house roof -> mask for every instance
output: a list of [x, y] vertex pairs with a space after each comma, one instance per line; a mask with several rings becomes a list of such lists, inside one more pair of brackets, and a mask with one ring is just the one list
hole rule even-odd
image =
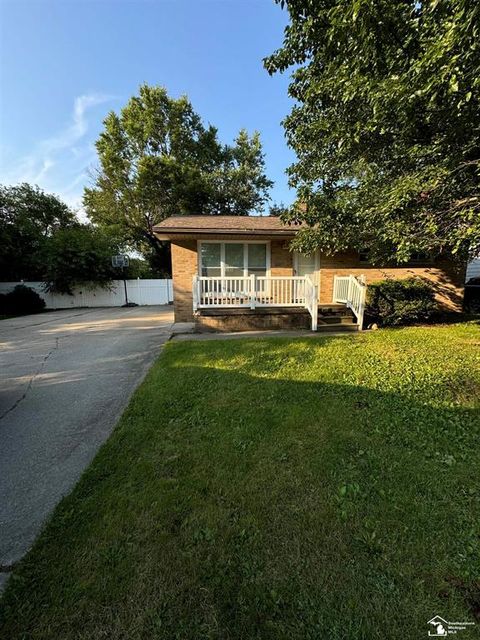
[[154, 226], [153, 230], [158, 236], [183, 235], [223, 235], [243, 235], [292, 236], [301, 225], [291, 225], [285, 224], [276, 216], [231, 216], [209, 215], [200, 215], [196, 216], [173, 216], [166, 219]]

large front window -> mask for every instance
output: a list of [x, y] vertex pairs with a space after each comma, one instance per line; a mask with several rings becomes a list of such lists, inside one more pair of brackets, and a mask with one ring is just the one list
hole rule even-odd
[[211, 277], [245, 277], [254, 274], [257, 276], [266, 276], [268, 267], [268, 245], [265, 243], [243, 243], [229, 242], [225, 243], [201, 242], [199, 253], [200, 258], [199, 271], [202, 276]]

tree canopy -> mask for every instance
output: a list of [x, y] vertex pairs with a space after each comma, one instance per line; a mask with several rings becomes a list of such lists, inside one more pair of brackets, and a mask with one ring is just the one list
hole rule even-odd
[[0, 186], [0, 278], [5, 281], [16, 281], [25, 280], [45, 282], [47, 289], [64, 293], [72, 293], [75, 284], [94, 283], [105, 286], [118, 275], [111, 265], [111, 256], [123, 249], [118, 239], [107, 232], [92, 225], [80, 223], [73, 212], [55, 195], [46, 193], [37, 187], [25, 183], [17, 186]]
[[44, 272], [44, 251], [49, 238], [59, 229], [71, 227], [76, 221], [74, 213], [58, 198], [26, 183], [15, 186], [8, 186], [0, 185], [0, 271], [2, 279], [6, 281], [16, 281], [24, 279], [42, 279]]
[[107, 287], [111, 281], [122, 276], [112, 265], [111, 258], [120, 252], [121, 248], [116, 238], [101, 229], [97, 228], [90, 224], [78, 223], [71, 227], [60, 229], [54, 233], [47, 244], [44, 254], [44, 268], [42, 280], [46, 283], [47, 290], [69, 294], [73, 294], [74, 287], [79, 285]]
[[265, 174], [264, 161], [259, 133], [249, 136], [245, 130], [240, 131], [233, 145], [224, 145], [219, 142], [216, 127], [205, 125], [186, 96], [176, 99], [169, 97], [164, 88], [142, 85], [137, 96], [132, 97], [119, 114], [112, 112], [104, 120], [104, 129], [96, 143], [99, 165], [94, 184], [85, 190], [84, 203], [89, 217], [95, 224], [114, 229], [132, 246], [148, 256], [152, 251], [161, 256], [162, 245], [152, 232], [153, 226], [169, 215], [196, 214], [220, 214], [245, 215], [253, 211], [261, 211], [269, 198], [268, 192], [272, 184]]
[[308, 251], [318, 247], [330, 253], [347, 247], [370, 248], [372, 259], [407, 261], [412, 252], [453, 253], [463, 256], [480, 250], [480, 4], [471, 0], [314, 0], [276, 0], [289, 11], [290, 23], [285, 30], [283, 46], [264, 61], [270, 74], [294, 67], [289, 92], [296, 104], [284, 122], [287, 138], [298, 159], [288, 172], [291, 184], [298, 189], [298, 202], [286, 218], [306, 221], [311, 227], [297, 236], [296, 247]]

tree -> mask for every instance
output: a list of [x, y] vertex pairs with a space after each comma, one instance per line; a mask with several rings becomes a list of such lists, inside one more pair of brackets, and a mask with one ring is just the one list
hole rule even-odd
[[49, 240], [44, 256], [44, 271], [42, 280], [46, 282], [47, 290], [62, 293], [73, 294], [74, 285], [95, 286], [107, 286], [111, 281], [119, 276], [118, 272], [112, 267], [111, 260], [112, 256], [118, 254], [121, 250], [116, 238], [102, 230], [91, 225], [78, 223], [73, 226], [57, 230]]
[[141, 85], [138, 96], [133, 96], [119, 114], [111, 112], [104, 121], [104, 129], [96, 143], [99, 165], [93, 186], [85, 190], [84, 203], [90, 219], [96, 224], [116, 230], [134, 248], [147, 255], [162, 256], [162, 244], [152, 232], [153, 226], [167, 216], [186, 214], [220, 214], [245, 215], [255, 210], [261, 211], [268, 198], [268, 191], [272, 184], [265, 175], [263, 154], [258, 133], [250, 137], [244, 130], [240, 132], [233, 146], [223, 145], [218, 141], [217, 130], [211, 125], [205, 126], [187, 98], [171, 99], [164, 88]]
[[31, 280], [42, 279], [44, 271], [43, 255], [49, 238], [58, 230], [72, 226], [76, 220], [74, 213], [55, 195], [47, 194], [37, 187], [24, 183], [17, 186], [8, 186], [0, 185], [0, 270], [1, 278], [6, 281]]
[[297, 101], [284, 123], [288, 141], [299, 158], [288, 171], [292, 186], [298, 188], [298, 202], [287, 218], [307, 221], [309, 228], [297, 236], [296, 247], [308, 251], [318, 247], [328, 252], [349, 247], [370, 248], [372, 259], [406, 261], [413, 251], [466, 254], [480, 251], [480, 4], [470, 0], [437, 0], [418, 2], [403, 0], [276, 0], [289, 11], [290, 22], [285, 31], [283, 46], [264, 62], [269, 73], [282, 72], [295, 65], [288, 93]]
[[289, 207], [282, 202], [278, 203], [275, 203], [269, 206], [269, 215], [272, 216], [276, 216], [280, 217], [284, 216], [288, 216], [288, 215], [290, 211]]
[[120, 252], [123, 248], [117, 237], [91, 225], [79, 223], [74, 213], [55, 195], [47, 194], [37, 187], [25, 183], [17, 186], [0, 186], [0, 271], [2, 279], [11, 281], [26, 280], [37, 280], [45, 282], [48, 290], [64, 293], [72, 293], [74, 285], [90, 283], [106, 285], [118, 275], [111, 266], [111, 256]]

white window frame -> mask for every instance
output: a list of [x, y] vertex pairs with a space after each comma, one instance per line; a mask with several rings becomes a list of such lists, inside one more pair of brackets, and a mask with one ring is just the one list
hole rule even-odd
[[243, 277], [248, 277], [248, 245], [253, 244], [259, 244], [266, 245], [266, 277], [270, 277], [271, 273], [271, 242], [267, 240], [249, 241], [240, 240], [207, 240], [197, 241], [197, 274], [201, 277], [203, 272], [201, 260], [203, 244], [220, 244], [220, 262], [221, 274], [219, 277], [223, 278], [227, 277], [225, 274], [225, 244], [243, 244]]

